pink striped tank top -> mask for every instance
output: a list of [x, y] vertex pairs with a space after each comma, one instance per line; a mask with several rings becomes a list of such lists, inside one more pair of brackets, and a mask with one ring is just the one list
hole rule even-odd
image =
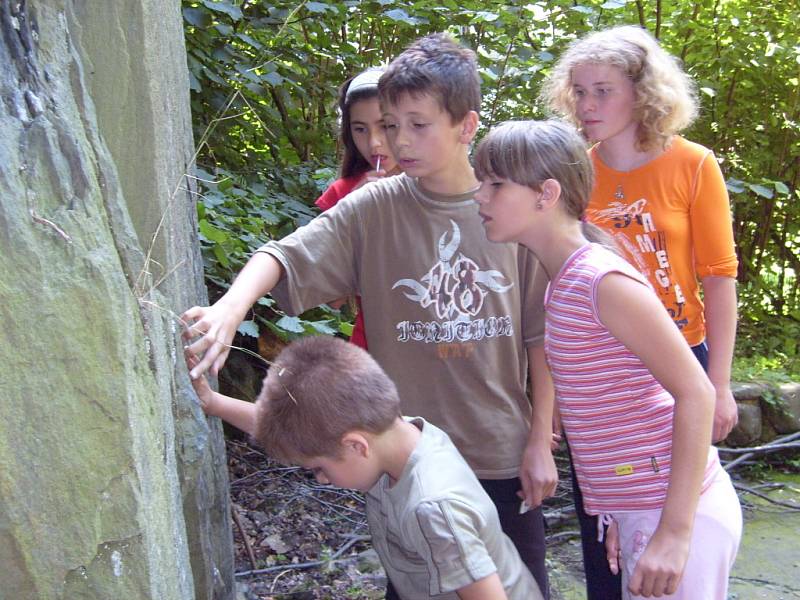
[[[566, 262], [547, 290], [545, 348], [554, 383], [556, 396], [587, 513], [594, 514], [662, 508], [670, 474], [673, 413], [674, 401], [641, 361], [609, 332], [599, 320], [596, 304], [597, 287], [602, 277], [611, 272], [620, 272], [649, 287], [645, 278], [624, 259], [598, 244], [587, 244], [575, 252]], [[711, 447], [703, 485], [705, 490], [719, 465], [716, 449]]]

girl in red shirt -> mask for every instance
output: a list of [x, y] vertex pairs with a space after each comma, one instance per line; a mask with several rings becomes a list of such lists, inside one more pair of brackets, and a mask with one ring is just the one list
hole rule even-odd
[[[338, 105], [341, 118], [340, 141], [343, 148], [339, 176], [314, 203], [324, 212], [331, 208], [352, 191], [371, 181], [400, 172], [386, 140], [384, 125], [379, 103], [377, 85], [383, 68], [371, 68], [349, 79], [340, 87]], [[363, 348], [367, 349], [363, 317], [357, 297], [358, 311], [350, 341]], [[333, 307], [340, 307], [347, 299], [340, 299], [331, 303]]]

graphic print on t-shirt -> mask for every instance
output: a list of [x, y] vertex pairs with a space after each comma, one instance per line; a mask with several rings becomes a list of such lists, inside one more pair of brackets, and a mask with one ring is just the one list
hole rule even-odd
[[509, 279], [498, 270], [482, 270], [476, 262], [459, 251], [461, 233], [457, 224], [450, 219], [451, 231], [442, 233], [438, 243], [438, 261], [419, 279], [404, 278], [395, 282], [391, 289], [401, 289], [406, 298], [433, 312], [438, 320], [424, 321], [402, 321], [397, 324], [399, 342], [420, 341], [427, 343], [442, 343], [475, 341], [485, 338], [514, 335], [511, 315], [491, 316], [484, 318], [475, 318], [484, 306], [484, 301], [489, 293], [505, 293], [513, 287], [513, 283], [503, 284]]
[[[674, 280], [670, 264], [665, 233], [657, 228], [652, 213], [647, 210], [648, 199], [641, 198], [629, 204], [624, 204], [624, 195], [620, 192], [614, 196], [619, 200], [608, 203], [608, 208], [589, 210], [589, 220], [597, 224], [610, 234], [619, 247], [623, 249], [628, 259], [649, 281], [657, 283], [655, 290], [679, 329], [687, 325], [688, 321], [683, 314], [685, 298], [679, 284]], [[602, 223], [613, 223], [612, 229]]]

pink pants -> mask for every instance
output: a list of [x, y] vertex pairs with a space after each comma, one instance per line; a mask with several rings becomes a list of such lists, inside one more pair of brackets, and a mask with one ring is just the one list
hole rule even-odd
[[[726, 600], [729, 574], [734, 562], [742, 533], [742, 515], [738, 498], [727, 473], [720, 467], [711, 484], [700, 497], [694, 523], [688, 559], [680, 584], [675, 594], [662, 596], [661, 600]], [[628, 582], [633, 575], [636, 564], [658, 524], [661, 510], [616, 513], [611, 516], [618, 522], [620, 539], [623, 600], [635, 600], [643, 597], [632, 595], [628, 590]]]

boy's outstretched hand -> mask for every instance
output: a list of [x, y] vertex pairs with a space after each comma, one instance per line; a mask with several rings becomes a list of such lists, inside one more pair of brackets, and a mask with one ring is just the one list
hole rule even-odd
[[186, 342], [190, 342], [185, 350], [197, 359], [195, 366], [190, 366], [190, 375], [193, 381], [210, 369], [211, 373], [216, 376], [222, 368], [228, 356], [234, 336], [242, 319], [220, 301], [209, 307], [195, 306], [183, 313], [181, 318], [186, 328], [181, 336]]

